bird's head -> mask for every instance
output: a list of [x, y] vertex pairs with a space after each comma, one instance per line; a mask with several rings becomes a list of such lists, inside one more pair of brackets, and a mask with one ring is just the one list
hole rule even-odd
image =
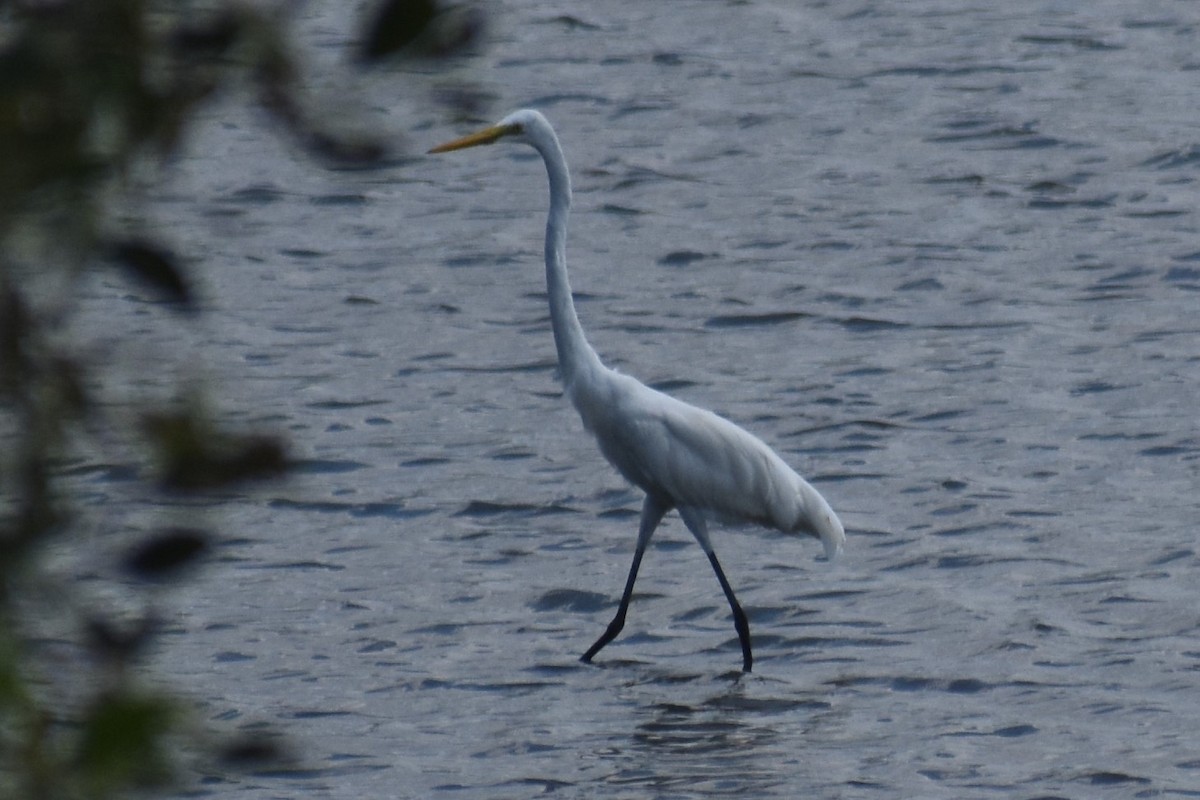
[[491, 144], [505, 138], [524, 143], [537, 147], [537, 137], [543, 130], [550, 131], [549, 124], [540, 112], [530, 109], [522, 109], [508, 115], [498, 122], [466, 136], [441, 144], [429, 150], [429, 154], [443, 153], [483, 145]]

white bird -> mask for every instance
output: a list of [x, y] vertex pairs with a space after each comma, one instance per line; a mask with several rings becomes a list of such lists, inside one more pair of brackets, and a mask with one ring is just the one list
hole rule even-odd
[[743, 654], [743, 670], [750, 673], [753, 661], [748, 621], [718, 560], [708, 530], [708, 520], [739, 523], [750, 522], [789, 533], [804, 533], [820, 539], [829, 558], [840, 552], [845, 538], [843, 525], [824, 498], [758, 438], [720, 416], [650, 388], [631, 377], [605, 366], [587, 341], [574, 307], [565, 260], [566, 232], [572, 194], [568, 168], [554, 130], [541, 112], [519, 109], [488, 128], [430, 149], [429, 153], [439, 153], [492, 143], [505, 138], [531, 145], [542, 156], [548, 173], [550, 202], [545, 239], [546, 278], [552, 327], [564, 390], [597, 442], [603, 455], [625, 478], [645, 492], [635, 552], [615, 618], [580, 660], [588, 662], [622, 630], [644, 551], [662, 517], [674, 507], [707, 555], [732, 611]]

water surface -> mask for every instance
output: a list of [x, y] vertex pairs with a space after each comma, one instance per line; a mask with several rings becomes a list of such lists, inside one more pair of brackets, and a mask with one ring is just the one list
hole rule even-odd
[[[289, 483], [201, 508], [148, 508], [114, 472], [96, 468], [90, 488], [112, 519], [134, 526], [201, 514], [226, 537], [215, 562], [170, 604], [174, 626], [155, 662], [222, 729], [283, 729], [303, 757], [295, 769], [201, 781], [198, 797], [422, 797], [1200, 797], [1197, 476], [1200, 113], [1195, 10], [1190, 2], [1006, 3], [595, 3], [566, 7], [497, 2], [490, 45], [469, 71], [495, 116], [536, 105], [556, 123], [574, 171], [577, 205], [568, 253], [583, 326], [608, 363], [750, 427], [820, 488], [848, 525], [846, 556], [829, 566], [815, 543], [752, 530], [717, 535], [718, 553], [751, 618], [757, 670], [744, 678], [727, 606], [701, 552], [672, 514], [648, 553], [626, 631], [588, 668], [575, 660], [609, 620], [632, 553], [640, 498], [601, 459], [556, 385], [540, 258], [546, 178], [532, 154], [502, 145], [361, 172], [320, 172], [248, 117], [217, 117], [197, 136], [151, 216], [180, 248], [200, 257], [210, 312], [186, 332], [117, 281], [98, 282], [88, 314], [97, 353], [135, 365], [157, 357], [218, 381], [228, 417], [286, 431], [304, 462]], [[388, 74], [354, 87], [382, 124], [403, 120], [414, 152], [468, 130], [405, 98], [432, 89], [429, 76]], [[333, 63], [353, 37], [353, 20], [310, 4], [303, 35]], [[112, 388], [113, 403], [170, 389], [151, 380]]]

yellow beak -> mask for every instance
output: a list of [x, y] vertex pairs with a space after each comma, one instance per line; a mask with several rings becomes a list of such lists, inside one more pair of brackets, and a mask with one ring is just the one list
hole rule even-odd
[[520, 127], [513, 125], [494, 125], [457, 139], [439, 145], [429, 150], [428, 154], [442, 153], [481, 145], [485, 145], [493, 143], [504, 136], [517, 132]]

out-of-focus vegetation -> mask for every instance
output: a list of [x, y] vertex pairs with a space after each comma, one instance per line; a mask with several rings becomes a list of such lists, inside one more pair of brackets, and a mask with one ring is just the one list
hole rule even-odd
[[[201, 730], [182, 702], [134, 667], [158, 628], [155, 598], [209, 550], [221, 534], [202, 526], [163, 525], [113, 557], [128, 584], [154, 586], [133, 609], [108, 609], [47, 565], [47, 549], [68, 547], [86, 529], [93, 540], [109, 533], [74, 496], [62, 466], [79, 457], [79, 441], [113, 438], [142, 441], [146, 458], [129, 471], [152, 492], [192, 495], [278, 477], [288, 470], [287, 443], [269, 433], [224, 429], [218, 421], [220, 386], [179, 388], [189, 402], [105, 412], [92, 394], [106, 378], [61, 331], [68, 327], [81, 282], [93, 270], [119, 271], [184, 319], [199, 313], [190, 270], [167, 246], [121, 228], [119, 211], [136, 203], [146, 181], [134, 180], [175, 154], [199, 115], [231, 102], [256, 103], [311, 155], [315, 168], [330, 161], [366, 166], [388, 154], [387, 138], [333, 133], [317, 124], [298, 79], [302, 57], [287, 28], [302, 4], [209, 0], [0, 0], [0, 797], [64, 800], [116, 796], [167, 788], [179, 771], [176, 752], [200, 753], [212, 770], [224, 763], [256, 763], [278, 754], [269, 739], [222, 740]], [[459, 53], [478, 38], [478, 18], [430, 0], [392, 0], [368, 5], [347, 69], [370, 67], [394, 57], [438, 58]]]

